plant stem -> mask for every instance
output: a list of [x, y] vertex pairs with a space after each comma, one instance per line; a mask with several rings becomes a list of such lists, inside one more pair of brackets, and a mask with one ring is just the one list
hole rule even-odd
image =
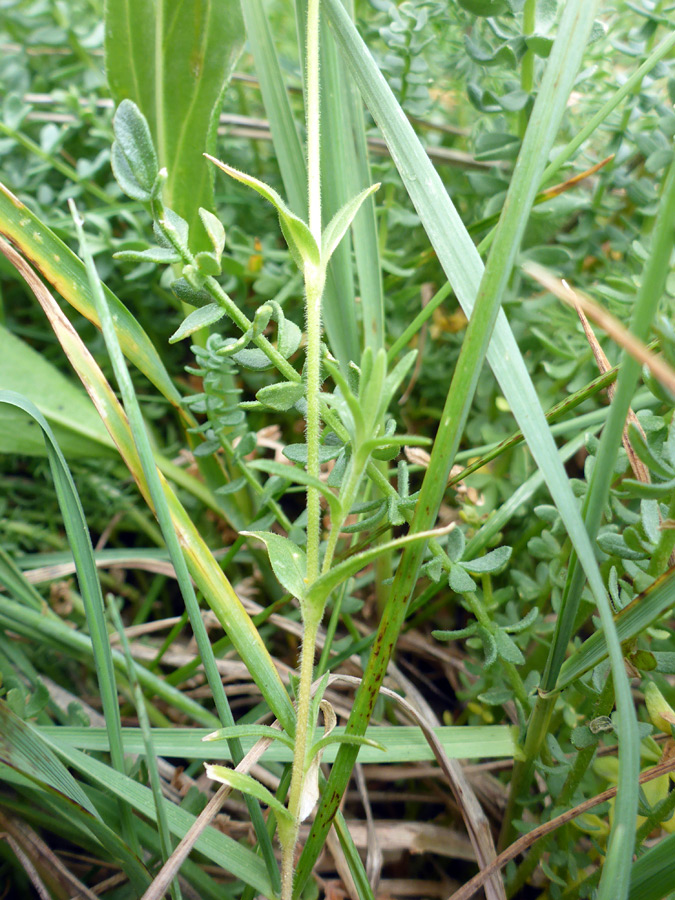
[[[307, 108], [306, 117], [307, 133], [309, 226], [319, 248], [321, 244], [320, 124], [319, 87], [319, 0], [309, 0], [307, 10], [306, 95]], [[324, 268], [304, 264], [307, 312], [307, 357], [306, 361], [307, 381], [306, 395], [307, 403], [307, 418], [308, 474], [319, 478], [320, 404], [320, 386], [321, 302], [325, 278]], [[307, 579], [310, 584], [319, 576], [320, 502], [319, 492], [314, 488], [307, 488]]]
[[288, 808], [293, 817], [293, 825], [286, 835], [281, 829], [279, 834], [282, 845], [282, 900], [291, 900], [293, 885], [293, 863], [300, 823], [300, 808], [305, 777], [308, 736], [314, 725], [310, 721], [311, 699], [311, 688], [313, 676], [316, 638], [320, 619], [312, 613], [305, 619], [298, 694], [297, 720], [291, 782], [289, 794]]

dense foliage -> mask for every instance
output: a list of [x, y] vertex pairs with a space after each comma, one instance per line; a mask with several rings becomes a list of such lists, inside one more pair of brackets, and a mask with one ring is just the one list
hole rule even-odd
[[[673, 887], [671, 760], [675, 701], [671, 566], [675, 561], [675, 276], [671, 263], [675, 209], [675, 41], [672, 4], [659, 0], [606, 4], [544, 0], [272, 0], [227, 0], [219, 14], [201, 5], [89, 0], [7, 0], [0, 5], [0, 401], [0, 832], [0, 884], [6, 896], [163, 896], [154, 878], [221, 782], [222, 817], [163, 890], [192, 897], [343, 896], [448, 897], [503, 852], [484, 886], [487, 897], [666, 898]], [[268, 754], [233, 770], [203, 761], [241, 761], [257, 739], [271, 742]], [[312, 67], [316, 6], [320, 12], [321, 90]], [[328, 858], [319, 855], [343, 794]], [[300, 826], [320, 800], [313, 827]]]

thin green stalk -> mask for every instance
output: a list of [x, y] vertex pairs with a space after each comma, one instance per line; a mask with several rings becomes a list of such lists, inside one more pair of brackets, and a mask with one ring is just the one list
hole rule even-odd
[[[309, 227], [317, 246], [321, 247], [321, 190], [319, 56], [319, 0], [309, 0], [307, 7], [306, 55], [307, 153]], [[321, 267], [315, 267], [305, 262], [305, 275], [307, 330], [307, 355], [306, 360], [307, 382], [307, 421], [308, 473], [317, 479], [320, 474], [319, 455], [320, 433], [320, 389], [321, 304], [325, 275]], [[321, 524], [320, 495], [316, 488], [307, 488], [307, 577], [310, 584], [319, 576], [319, 551]]]
[[[172, 521], [166, 497], [153, 456], [143, 417], [125, 359], [120, 347], [110, 311], [83, 231], [83, 224], [72, 200], [71, 207], [80, 245], [106, 346], [115, 374], [157, 518], [173, 564], [207, 679], [220, 720], [227, 727], [235, 724], [188, 570]], [[279, 876], [272, 846], [267, 834], [259, 805], [253, 797], [246, 796], [246, 802], [265, 860], [271, 882], [276, 887], [279, 883]], [[236, 765], [245, 756], [239, 739], [229, 739], [228, 746]]]

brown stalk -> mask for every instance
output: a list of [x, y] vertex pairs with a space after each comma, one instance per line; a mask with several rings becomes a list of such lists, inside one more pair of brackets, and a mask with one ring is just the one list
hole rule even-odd
[[[528, 849], [541, 838], [551, 833], [590, 809], [615, 797], [617, 792], [617, 787], [612, 787], [541, 825], [524, 835], [509, 846], [486, 867], [447, 899], [450, 900], [470, 900], [489, 877], [502, 868], [510, 861]], [[670, 759], [640, 773], [639, 783], [642, 784], [667, 774], [675, 770], [675, 759]]]
[[[647, 484], [651, 482], [649, 470], [635, 452], [629, 437], [628, 425], [633, 424], [646, 440], [646, 436], [640, 422], [631, 407], [629, 410], [622, 434], [622, 442], [628, 456], [629, 462], [637, 480]], [[591, 347], [596, 363], [601, 374], [604, 374], [612, 368], [594, 333], [582, 308], [577, 303], [576, 310], [587, 339]], [[607, 393], [611, 402], [616, 392], [616, 382], [607, 386]]]
[[652, 354], [645, 344], [637, 338], [610, 313], [588, 296], [572, 288], [563, 280], [557, 278], [547, 269], [535, 263], [525, 262], [522, 267], [527, 274], [568, 305], [575, 309], [580, 307], [586, 315], [598, 325], [618, 344], [639, 362], [647, 367], [651, 373], [665, 388], [675, 395], [675, 370], [661, 357]]

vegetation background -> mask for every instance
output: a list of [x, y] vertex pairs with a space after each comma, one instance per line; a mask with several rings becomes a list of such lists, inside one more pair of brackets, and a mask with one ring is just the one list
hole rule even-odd
[[[671, 263], [675, 215], [675, 7], [664, 0], [604, 3], [546, 0], [256, 0], [170, 3], [85, 0], [0, 0], [0, 35], [0, 833], [0, 885], [6, 897], [372, 897], [607, 898], [646, 900], [675, 896], [673, 759], [675, 478], [675, 274]], [[311, 67], [320, 28], [321, 71]]]

